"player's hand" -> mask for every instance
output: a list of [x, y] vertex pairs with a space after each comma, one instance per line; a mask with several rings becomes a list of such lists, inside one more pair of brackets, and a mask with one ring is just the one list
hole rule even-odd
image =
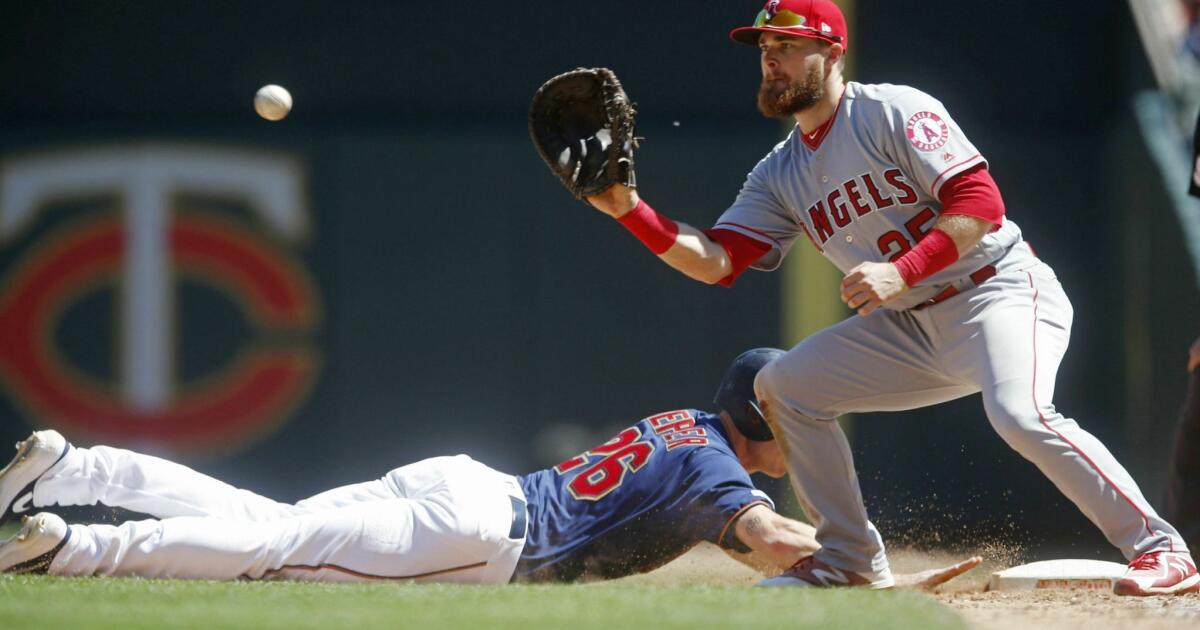
[[974, 568], [982, 562], [982, 557], [974, 556], [951, 566], [928, 570], [913, 574], [899, 574], [895, 575], [896, 588], [903, 589], [915, 589], [930, 590]]
[[1190, 372], [1195, 371], [1197, 367], [1200, 367], [1200, 338], [1197, 338], [1191, 346], [1189, 352], [1188, 371]]
[[617, 183], [599, 195], [586, 197], [587, 201], [593, 206], [602, 212], [614, 218], [619, 218], [633, 209], [640, 202], [636, 189]]
[[894, 265], [890, 263], [865, 262], [850, 270], [841, 283], [841, 300], [851, 308], [857, 310], [859, 315], [869, 315], [890, 300], [902, 294], [909, 288]]

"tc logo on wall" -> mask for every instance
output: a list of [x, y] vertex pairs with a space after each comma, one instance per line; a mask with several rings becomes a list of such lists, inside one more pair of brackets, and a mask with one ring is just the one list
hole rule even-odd
[[294, 252], [309, 237], [310, 219], [301, 165], [289, 156], [205, 147], [136, 145], [6, 158], [0, 165], [0, 252], [10, 261], [0, 273], [0, 383], [31, 425], [50, 423], [72, 434], [112, 441], [148, 440], [183, 448], [226, 445], [265, 433], [304, 400], [320, 366], [313, 336], [320, 312], [314, 281]]

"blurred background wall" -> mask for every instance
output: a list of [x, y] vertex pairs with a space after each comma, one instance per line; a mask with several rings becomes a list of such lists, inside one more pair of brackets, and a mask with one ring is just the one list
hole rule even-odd
[[[423, 457], [462, 451], [512, 473], [552, 464], [646, 414], [680, 406], [707, 407], [726, 362], [746, 347], [796, 342], [797, 297], [781, 287], [808, 284], [832, 268], [822, 261], [784, 274], [749, 273], [731, 290], [699, 285], [665, 267], [613, 223], [568, 196], [548, 174], [527, 140], [525, 110], [533, 92], [547, 77], [579, 65], [614, 68], [639, 107], [641, 192], [668, 215], [706, 228], [732, 200], [746, 173], [784, 132], [754, 110], [758, 55], [725, 37], [761, 8], [755, 1], [464, 2], [6, 2], [0, 33], [0, 439], [18, 441], [34, 428], [58, 427], [80, 444], [106, 442], [164, 454], [253, 490], [292, 500]], [[1110, 445], [1156, 500], [1185, 379], [1183, 362], [1200, 314], [1196, 275], [1174, 203], [1134, 113], [1136, 95], [1158, 91], [1128, 4], [1077, 0], [1052, 3], [857, 0], [852, 7], [852, 79], [915, 85], [941, 99], [990, 162], [1012, 218], [1059, 275], [1077, 309], [1073, 344], [1059, 373], [1057, 405]], [[1114, 553], [1064, 498], [990, 431], [977, 396], [919, 412], [859, 416], [853, 423], [854, 448], [869, 509], [893, 541], [972, 544], [984, 535], [1107, 557]], [[263, 83], [284, 84], [296, 99], [292, 115], [276, 124], [255, 117], [250, 98]], [[786, 484], [766, 484], [777, 497], [789, 494]]]

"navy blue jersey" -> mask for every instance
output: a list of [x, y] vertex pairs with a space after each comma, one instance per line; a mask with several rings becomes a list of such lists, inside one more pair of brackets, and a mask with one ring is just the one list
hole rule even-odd
[[529, 522], [525, 544], [513, 581], [569, 581], [615, 578], [658, 568], [704, 540], [728, 547], [735, 544], [728, 528], [736, 516], [755, 503], [771, 503], [766, 494], [756, 489], [733, 451], [718, 416], [695, 410], [679, 410], [648, 417], [619, 433], [611, 440], [556, 466], [518, 478], [527, 498]]

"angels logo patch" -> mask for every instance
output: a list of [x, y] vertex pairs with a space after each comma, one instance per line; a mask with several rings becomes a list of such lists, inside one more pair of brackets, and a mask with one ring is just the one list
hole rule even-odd
[[949, 129], [947, 124], [935, 113], [924, 111], [915, 114], [909, 118], [906, 124], [906, 134], [911, 144], [919, 150], [927, 152], [936, 150], [945, 145], [949, 137]]

